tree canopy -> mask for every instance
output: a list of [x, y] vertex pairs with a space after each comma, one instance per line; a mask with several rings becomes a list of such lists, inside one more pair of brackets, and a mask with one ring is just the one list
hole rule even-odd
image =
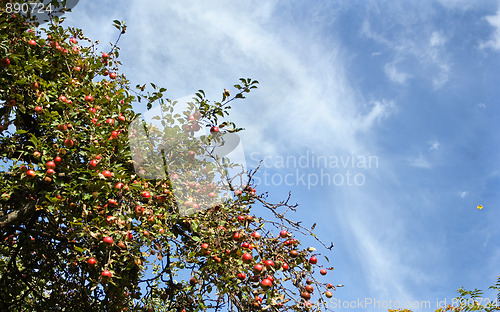
[[[135, 311], [140, 308], [159, 311], [279, 311], [328, 310], [327, 299], [332, 297], [335, 286], [324, 277], [330, 270], [327, 257], [320, 257], [315, 248], [301, 245], [304, 235], [316, 237], [312, 230], [288, 218], [288, 213], [298, 207], [289, 203], [290, 197], [279, 203], [268, 203], [265, 194], [259, 194], [252, 183], [253, 172], [242, 171], [235, 176], [228, 174], [239, 165], [228, 161], [224, 144], [234, 139], [237, 132], [242, 130], [228, 119], [231, 105], [257, 87], [258, 81], [243, 78], [230, 90], [224, 89], [219, 101], [209, 101], [200, 89], [180, 114], [174, 108], [180, 104], [164, 98], [166, 89], [153, 84], [132, 87], [120, 68], [118, 40], [105, 51], [79, 29], [63, 26], [64, 17], [53, 15], [48, 23], [40, 25], [37, 19], [2, 5], [0, 19], [0, 153], [4, 167], [0, 172], [0, 311]], [[159, 106], [163, 115], [145, 122], [132, 108], [133, 103], [152, 109]], [[270, 221], [254, 214], [256, 205], [268, 209], [274, 217]], [[124, 22], [114, 21], [118, 38], [127, 31]]]

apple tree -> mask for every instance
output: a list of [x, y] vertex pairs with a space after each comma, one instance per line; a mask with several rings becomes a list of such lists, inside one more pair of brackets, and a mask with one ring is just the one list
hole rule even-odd
[[[124, 74], [120, 72], [119, 49], [116, 43], [104, 51], [79, 29], [63, 27], [64, 17], [53, 16], [49, 22], [42, 25], [28, 14], [8, 12], [2, 3], [0, 19], [0, 152], [2, 168], [0, 173], [0, 311], [210, 311], [281, 311], [328, 310], [327, 299], [333, 296], [334, 286], [324, 277], [332, 268], [327, 266], [328, 258], [317, 253], [315, 248], [301, 245], [307, 235], [316, 238], [312, 230], [288, 218], [287, 212], [296, 210], [289, 198], [277, 204], [267, 202], [265, 194], [259, 195], [251, 181], [255, 171], [238, 173], [237, 179], [228, 172], [238, 166], [218, 152], [226, 137], [243, 129], [228, 120], [230, 105], [257, 87], [257, 81], [242, 78], [232, 91], [224, 89], [220, 101], [209, 101], [200, 89], [181, 113], [175, 112], [176, 102], [164, 98], [165, 89], [154, 84], [132, 87]], [[164, 114], [153, 122], [142, 122], [138, 128], [130, 126], [141, 116], [134, 112], [132, 105], [162, 108]], [[267, 209], [272, 217], [265, 219], [254, 214], [256, 205]], [[120, 36], [126, 32], [125, 23], [114, 21]], [[211, 129], [204, 135], [194, 135], [204, 129]]]

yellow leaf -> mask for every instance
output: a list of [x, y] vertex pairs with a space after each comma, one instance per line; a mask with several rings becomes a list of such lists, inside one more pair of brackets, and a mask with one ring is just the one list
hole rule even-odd
[[478, 209], [482, 209], [484, 207], [482, 205], [478, 205], [477, 208]]

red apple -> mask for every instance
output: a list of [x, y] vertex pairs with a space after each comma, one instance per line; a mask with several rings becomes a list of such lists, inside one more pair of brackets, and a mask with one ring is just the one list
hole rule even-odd
[[144, 198], [148, 198], [147, 199], [151, 198], [151, 194], [147, 191], [143, 191], [142, 193], [142, 197]]
[[314, 264], [318, 263], [317, 262], [317, 258], [314, 256], [313, 256], [309, 259], [309, 263]]
[[234, 239], [232, 240], [239, 241], [241, 238], [241, 234], [239, 232], [235, 232], [232, 237]]
[[70, 43], [76, 44], [77, 43], [77, 39], [73, 37], [72, 36], [69, 40]]
[[90, 95], [86, 95], [88, 96], [84, 96], [86, 97], [84, 98], [86, 102], [93, 102], [94, 98]]
[[104, 170], [102, 173], [102, 175], [106, 178], [111, 178], [112, 176], [112, 172], [111, 172], [108, 170]]
[[31, 179], [35, 178], [36, 174], [37, 173], [33, 170], [28, 170], [26, 173], [29, 179]]
[[259, 240], [261, 237], [260, 233], [256, 232], [253, 232], [251, 235], [254, 239]]
[[219, 128], [215, 126], [213, 126], [210, 128], [210, 132], [215, 134], [219, 132]]
[[1, 61], [2, 66], [5, 68], [9, 66], [10, 64], [10, 59], [8, 58], [2, 58]]
[[103, 270], [105, 271], [102, 271], [101, 275], [104, 280], [108, 280], [112, 277], [112, 273], [108, 270]]
[[87, 264], [92, 267], [96, 265], [97, 261], [95, 258], [90, 258], [87, 260]]
[[239, 273], [238, 273], [237, 277], [239, 280], [243, 280], [246, 279], [246, 274], [241, 272]]
[[58, 99], [59, 99], [60, 102], [66, 102], [67, 100], [66, 96], [62, 95], [60, 95]]
[[263, 289], [267, 289], [272, 286], [272, 281], [269, 279], [267, 278], [261, 281], [261, 285]]
[[313, 293], [314, 289], [315, 288], [311, 285], [306, 285], [305, 288], [307, 292], [312, 293]]
[[28, 43], [29, 45], [36, 46], [37, 44], [35, 40], [30, 40]]
[[252, 259], [253, 261], [253, 258], [251, 254], [249, 253], [245, 253], [242, 255], [242, 259], [244, 263], [249, 263]]
[[109, 54], [107, 53], [102, 53], [102, 58], [105, 59], [109, 58]]
[[321, 269], [320, 272], [321, 275], [326, 275], [327, 274], [327, 270], [325, 269]]
[[310, 293], [306, 291], [302, 292], [301, 293], [301, 297], [306, 300], [309, 300], [311, 297]]
[[37, 114], [41, 114], [43, 112], [43, 108], [40, 106], [36, 106], [35, 109], [34, 109]]
[[103, 238], [103, 242], [105, 246], [111, 246], [113, 243], [113, 238], [109, 236]]
[[286, 238], [288, 236], [288, 232], [286, 230], [282, 230], [280, 233], [280, 237], [282, 238]]
[[67, 138], [64, 142], [64, 145], [68, 148], [70, 148], [74, 146], [74, 141], [68, 138], [68, 140]]
[[264, 263], [267, 268], [274, 267], [274, 262], [271, 260], [267, 260], [265, 261], [264, 262]]
[[111, 79], [115, 79], [116, 77], [116, 73], [112, 72], [110, 74], [109, 72], [109, 76]]
[[253, 269], [253, 272], [256, 274], [260, 274], [262, 271], [264, 267], [262, 267], [264, 266], [260, 264], [256, 264]]
[[291, 258], [294, 258], [298, 256], [298, 251], [296, 250], [291, 250], [289, 254]]
[[51, 169], [55, 169], [56, 165], [53, 161], [50, 161], [46, 163], [46, 168]]
[[53, 169], [47, 169], [46, 173], [47, 175], [47, 176], [51, 177], [55, 174], [55, 170]]
[[56, 156], [54, 159], [54, 162], [57, 164], [61, 164], [62, 162], [62, 158], [60, 156]]
[[289, 265], [286, 263], [285, 262], [282, 266], [283, 270], [288, 270], [289, 269]]
[[106, 121], [107, 124], [110, 125], [114, 125], [114, 121], [115, 123], [114, 119], [110, 118], [109, 117]]
[[325, 294], [325, 295], [327, 298], [331, 298], [333, 295], [334, 294], [330, 291], [326, 291]]
[[143, 214], [144, 210], [144, 208], [138, 205], [139, 206], [136, 206], [134, 210], [136, 215], [140, 216], [141, 215]]
[[98, 161], [95, 159], [94, 159], [90, 161], [89, 166], [91, 169], [95, 169], [97, 167]]

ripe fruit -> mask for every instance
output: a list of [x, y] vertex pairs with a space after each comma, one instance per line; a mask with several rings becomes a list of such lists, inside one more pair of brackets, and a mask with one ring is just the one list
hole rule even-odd
[[239, 232], [235, 232], [232, 237], [234, 241], [239, 241], [241, 238], [241, 234]]
[[54, 175], [55, 174], [55, 170], [53, 169], [47, 169], [46, 173], [48, 177], [49, 176], [50, 177]]
[[250, 235], [257, 240], [260, 239], [261, 235], [257, 232], [254, 232]]
[[108, 170], [104, 170], [102, 173], [102, 175], [106, 178], [110, 178], [112, 177], [112, 173]]
[[90, 258], [87, 260], [87, 264], [90, 266], [95, 266], [95, 265], [97, 262], [98, 261], [94, 258]]
[[107, 53], [102, 53], [102, 58], [105, 59], [109, 58], [109, 54]]
[[36, 174], [37, 173], [33, 170], [28, 170], [26, 173], [29, 179], [31, 179], [35, 178]]
[[317, 258], [314, 256], [313, 256], [309, 259], [309, 263], [314, 264], [318, 263], [317, 262]]
[[301, 293], [301, 297], [306, 300], [309, 300], [311, 297], [310, 293], [306, 291], [302, 292]]
[[267, 260], [265, 261], [264, 262], [264, 263], [267, 268], [274, 267], [274, 262], [271, 260]]
[[33, 46], [36, 46], [37, 44], [35, 40], [30, 40], [28, 43]]
[[190, 285], [194, 285], [197, 284], [197, 279], [194, 277], [193, 276], [190, 280]]
[[306, 285], [305, 288], [307, 292], [312, 293], [313, 293], [314, 289], [315, 288], [311, 285]]
[[103, 272], [102, 270], [101, 277], [105, 280], [107, 280], [111, 278], [112, 277], [112, 273], [110, 271], [106, 270], [104, 270]]
[[35, 109], [34, 109], [37, 114], [39, 114], [43, 112], [43, 108], [40, 106], [36, 106]]
[[215, 126], [213, 126], [210, 128], [210, 132], [215, 134], [219, 132], [219, 128]]
[[10, 64], [10, 59], [8, 58], [2, 58], [1, 63], [4, 68], [8, 67]]
[[114, 119], [110, 118], [109, 117], [106, 121], [107, 124], [110, 125], [114, 125], [114, 121], [115, 123]]
[[143, 214], [144, 210], [144, 208], [138, 205], [138, 206], [135, 207], [135, 214], [139, 216]]
[[72, 36], [69, 40], [70, 43], [76, 44], [77, 43], [77, 39], [73, 37]]
[[284, 271], [285, 270], [288, 270], [289, 269], [289, 265], [286, 263], [284, 263], [282, 267]]
[[131, 232], [127, 232], [126, 237], [127, 240], [130, 241], [133, 239], [133, 234]]
[[298, 254], [297, 250], [291, 250], [289, 254], [291, 258], [294, 258], [298, 256]]
[[74, 141], [68, 138], [68, 140], [67, 138], [64, 142], [65, 147], [70, 148], [74, 146]]
[[115, 199], [109, 199], [108, 201], [108, 205], [111, 207], [116, 207], [118, 203], [117, 202]]
[[286, 230], [282, 230], [280, 233], [280, 237], [282, 238], [286, 238], [288, 236], [288, 232]]
[[125, 122], [126, 119], [125, 116], [124, 116], [120, 114], [118, 117], [119, 121], [124, 122]]
[[53, 161], [50, 161], [46, 163], [46, 167], [49, 169], [55, 169], [56, 165]]
[[253, 259], [252, 255], [249, 253], [244, 253], [242, 256], [242, 258], [243, 262], [248, 263]]
[[331, 298], [333, 295], [334, 294], [330, 291], [326, 291], [325, 294], [325, 295], [327, 298]]
[[326, 275], [327, 274], [327, 270], [325, 269], [321, 269], [320, 272], [321, 275]]
[[37, 159], [41, 157], [41, 153], [39, 151], [35, 151], [33, 154], [33, 156]]
[[238, 273], [237, 277], [239, 280], [243, 280], [246, 279], [246, 274], [244, 273], [240, 273], [242, 272]]
[[84, 98], [86, 102], [93, 102], [94, 98], [90, 95], [86, 95], [88, 96], [84, 96], [86, 97]]
[[124, 186], [125, 185], [121, 182], [119, 182], [115, 184], [115, 188], [118, 189], [122, 189]]
[[142, 193], [142, 197], [145, 198], [151, 198], [151, 194], [147, 191], [143, 191]]
[[116, 77], [116, 73], [112, 72], [110, 74], [109, 72], [109, 76], [111, 79], [115, 79]]
[[98, 161], [95, 159], [94, 159], [90, 161], [89, 166], [91, 169], [95, 169], [97, 167]]
[[111, 246], [113, 243], [113, 238], [109, 236], [108, 237], [104, 237], [103, 240], [104, 245], [107, 246]]
[[210, 197], [214, 197], [217, 195], [213, 192], [211, 192], [207, 195]]
[[238, 221], [244, 221], [245, 219], [245, 217], [241, 215], [240, 215], [237, 217]]
[[265, 279], [261, 281], [261, 285], [263, 289], [267, 289], [272, 286], [272, 281], [270, 279], [266, 278]]
[[208, 249], [209, 245], [207, 243], [203, 243], [201, 246], [202, 249]]
[[253, 270], [255, 274], [259, 274], [261, 271], [262, 273], [262, 271], [264, 267], [260, 264], [256, 264], [253, 269]]
[[62, 163], [62, 158], [60, 156], [56, 156], [54, 159], [54, 161], [57, 165], [58, 164]]

